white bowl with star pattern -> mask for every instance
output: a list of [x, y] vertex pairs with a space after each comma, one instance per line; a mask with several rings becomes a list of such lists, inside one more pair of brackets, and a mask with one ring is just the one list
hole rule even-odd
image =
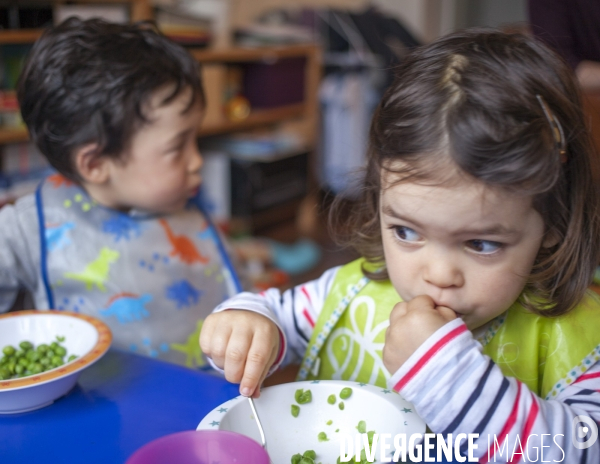
[[[255, 400], [255, 405], [265, 433], [268, 452], [273, 463], [290, 464], [292, 455], [310, 450], [317, 452], [315, 462], [335, 463], [340, 455], [340, 440], [357, 437], [359, 422], [364, 421], [366, 432], [373, 431], [380, 435], [389, 434], [391, 439], [386, 440], [390, 447], [388, 456], [392, 456], [394, 450], [393, 437], [399, 434], [405, 434], [407, 446], [411, 435], [416, 433], [425, 434], [425, 422], [415, 413], [413, 405], [391, 390], [356, 382], [340, 381], [305, 381], [278, 385], [262, 389], [260, 398]], [[227, 430], [243, 434], [261, 443], [260, 434], [248, 401], [245, 397], [239, 396], [220, 405], [207, 414], [198, 425], [197, 430]], [[309, 403], [300, 404], [295, 400], [296, 392], [301, 389], [305, 391], [310, 390], [312, 398]], [[344, 399], [339, 397], [344, 388], [351, 388], [351, 395]], [[299, 408], [297, 416], [292, 415], [292, 404]], [[376, 457], [380, 457], [379, 444]]]

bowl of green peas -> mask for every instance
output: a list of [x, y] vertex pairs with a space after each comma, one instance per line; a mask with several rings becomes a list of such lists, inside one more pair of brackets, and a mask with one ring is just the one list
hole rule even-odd
[[[279, 464], [334, 464], [342, 462], [375, 463], [391, 461], [381, 460], [381, 456], [394, 458], [397, 449], [394, 445], [394, 438], [405, 436], [404, 451], [409, 452], [411, 436], [425, 433], [426, 426], [422, 418], [416, 414], [414, 406], [392, 390], [360, 382], [332, 380], [317, 380], [282, 384], [263, 388], [260, 397], [254, 400], [256, 410], [263, 428], [267, 446], [266, 448], [272, 462]], [[198, 425], [197, 430], [225, 430], [243, 434], [261, 443], [260, 432], [246, 397], [239, 396], [218, 406], [205, 416]], [[367, 454], [364, 446], [365, 440], [370, 444], [369, 452], [375, 451], [375, 457]], [[342, 441], [346, 460], [341, 459]], [[382, 452], [382, 446], [387, 440], [387, 449]]]
[[51, 404], [70, 390], [76, 383], [81, 371], [102, 357], [108, 349], [112, 341], [112, 335], [109, 328], [102, 321], [86, 315], [64, 311], [47, 311], [28, 310], [7, 313], [0, 316], [0, 414], [12, 414], [34, 410]]

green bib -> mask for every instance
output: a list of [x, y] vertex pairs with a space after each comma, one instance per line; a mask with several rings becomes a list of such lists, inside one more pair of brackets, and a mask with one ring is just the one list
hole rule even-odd
[[[580, 304], [567, 314], [556, 318], [546, 318], [529, 313], [520, 304], [514, 303], [508, 311], [494, 320], [487, 331], [479, 340], [484, 347], [482, 352], [494, 360], [505, 376], [517, 378], [540, 396], [552, 398], [580, 376], [593, 364], [600, 359], [600, 298], [589, 291]], [[382, 351], [390, 313], [396, 303], [402, 301], [389, 281], [372, 281], [363, 276], [361, 269], [364, 260], [357, 260], [342, 267], [337, 274], [316, 324], [298, 375], [298, 380], [315, 379], [339, 379], [356, 381], [386, 387], [389, 374], [382, 363]]]

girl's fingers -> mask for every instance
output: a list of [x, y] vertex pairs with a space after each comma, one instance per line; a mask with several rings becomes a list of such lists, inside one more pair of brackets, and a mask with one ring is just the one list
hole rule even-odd
[[432, 298], [426, 295], [421, 295], [412, 299], [407, 305], [407, 312], [427, 310], [432, 310], [436, 308], [435, 303]]
[[228, 324], [217, 326], [212, 332], [211, 337], [208, 343], [208, 351], [204, 353], [211, 358], [217, 367], [222, 369], [225, 368], [225, 364], [228, 344], [231, 336], [232, 330]]
[[212, 342], [215, 329], [217, 325], [214, 315], [209, 315], [205, 320], [202, 325], [202, 326], [199, 338], [200, 349], [206, 356], [211, 357], [212, 346]]
[[265, 368], [262, 376], [258, 384], [258, 388], [255, 389], [253, 396], [254, 398], [258, 398], [260, 395], [260, 387], [264, 382], [276, 358], [279, 351], [278, 343], [272, 351], [271, 356]]
[[457, 314], [451, 309], [447, 307], [441, 306], [437, 306], [436, 309], [442, 316], [445, 320], [449, 322], [457, 318]]
[[252, 342], [253, 333], [246, 330], [234, 330], [230, 336], [225, 355], [225, 378], [230, 382], [235, 383], [239, 383], [242, 379], [245, 370], [246, 360], [249, 353]]
[[243, 377], [240, 386], [240, 393], [244, 396], [253, 396], [270, 368], [274, 358], [272, 355], [274, 348], [278, 350], [277, 343], [273, 343], [273, 337], [256, 332], [254, 335], [246, 361]]

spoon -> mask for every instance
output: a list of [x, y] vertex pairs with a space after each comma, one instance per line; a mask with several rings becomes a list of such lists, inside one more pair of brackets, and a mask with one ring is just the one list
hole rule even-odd
[[[251, 409], [256, 421], [259, 431], [261, 438], [261, 443], [263, 448], [268, 454], [266, 439], [262, 425], [259, 417], [252, 397], [251, 396], [247, 397], [249, 401]], [[270, 457], [269, 458], [269, 462], [272, 464]]]

